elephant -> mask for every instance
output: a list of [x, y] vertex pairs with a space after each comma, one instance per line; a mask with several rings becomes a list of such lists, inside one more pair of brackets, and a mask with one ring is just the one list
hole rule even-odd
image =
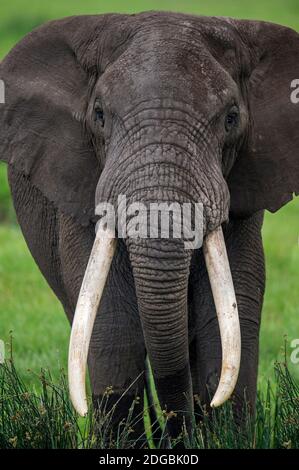
[[[18, 221], [31, 253], [43, 275], [61, 303], [72, 326], [69, 355], [69, 381], [71, 397], [77, 412], [86, 415], [85, 372], [88, 363], [93, 402], [98, 405], [106, 394], [107, 387], [113, 387], [108, 401], [114, 410], [113, 427], [127, 416], [131, 403], [135, 402], [134, 417], [143, 412], [146, 381], [146, 360], [150, 363], [160, 406], [168, 413], [167, 430], [170, 437], [178, 438], [183, 428], [190, 432], [194, 415], [200, 416], [198, 398], [210, 410], [231, 397], [237, 420], [246, 401], [254, 413], [257, 383], [259, 332], [265, 285], [265, 266], [261, 231], [265, 209], [274, 213], [299, 193], [299, 108], [291, 97], [293, 79], [299, 78], [299, 35], [290, 28], [266, 22], [165, 12], [145, 12], [136, 14], [110, 14], [70, 17], [49, 22], [32, 31], [13, 48], [0, 64], [0, 77], [5, 85], [5, 104], [1, 106], [1, 159], [8, 164], [8, 177]], [[121, 237], [99, 228], [98, 205], [107, 202], [116, 208], [119, 195], [125, 195], [129, 204], [141, 202], [147, 207], [152, 203], [202, 204], [203, 243], [195, 249], [186, 248], [183, 237]], [[142, 419], [137, 422], [133, 432], [139, 435], [144, 431]]]

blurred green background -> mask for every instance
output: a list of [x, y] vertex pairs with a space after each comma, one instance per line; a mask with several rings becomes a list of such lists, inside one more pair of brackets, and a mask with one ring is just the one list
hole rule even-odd
[[[69, 327], [61, 307], [39, 272], [30, 255], [15, 220], [6, 179], [6, 167], [0, 163], [0, 338], [8, 343], [12, 331], [15, 361], [20, 371], [27, 377], [26, 369], [37, 371], [42, 367], [50, 367], [54, 377], [58, 372], [59, 368], [66, 365], [69, 331]], [[47, 2], [35, 0], [1, 0], [0, 9], [0, 59], [28, 32], [38, 25], [48, 20], [65, 16], [83, 14], [94, 14], [108, 12], [135, 12], [149, 10], [161, 10], [178, 11], [206, 15], [229, 16], [240, 18], [260, 19], [290, 26], [299, 31], [299, 0], [249, 0], [241, 2], [236, 0], [181, 1], [169, 0], [152, 1], [88, 0], [54, 0]], [[259, 383], [262, 388], [272, 375], [274, 361], [282, 357], [282, 345], [286, 334], [288, 347], [292, 339], [299, 338], [299, 291], [298, 287], [299, 271], [299, 197], [275, 215], [267, 213], [263, 233], [267, 265], [267, 288], [263, 312], [260, 349]], [[299, 366], [291, 365], [291, 370], [299, 379]]]

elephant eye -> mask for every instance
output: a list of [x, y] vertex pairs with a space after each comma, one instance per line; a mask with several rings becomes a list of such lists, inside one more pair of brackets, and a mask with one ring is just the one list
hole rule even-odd
[[225, 128], [228, 133], [232, 128], [233, 128], [237, 127], [239, 122], [239, 113], [237, 108], [235, 106], [234, 108], [230, 110], [226, 116], [225, 121]]
[[103, 110], [102, 109], [96, 101], [96, 103], [94, 109], [95, 117], [95, 121], [100, 122], [98, 123], [102, 126], [100, 127], [104, 127], [105, 122]]

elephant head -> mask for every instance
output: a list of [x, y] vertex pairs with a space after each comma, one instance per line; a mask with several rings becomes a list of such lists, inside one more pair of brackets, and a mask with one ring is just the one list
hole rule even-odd
[[[109, 15], [74, 17], [48, 23], [32, 32], [11, 51], [1, 64], [1, 77], [6, 87], [6, 103], [1, 111], [1, 158], [24, 174], [58, 209], [84, 225], [96, 223], [95, 207], [105, 200], [116, 206], [118, 195], [125, 194], [129, 203], [141, 201], [148, 206], [152, 202], [203, 203], [204, 253], [219, 321], [223, 353], [221, 378], [212, 405], [217, 407], [230, 396], [237, 380], [240, 357], [240, 332], [236, 301], [220, 225], [232, 217], [246, 217], [262, 209], [276, 211], [299, 191], [299, 156], [298, 109], [291, 99], [291, 82], [299, 76], [299, 35], [290, 29], [269, 23], [153, 12], [134, 15]], [[160, 401], [170, 409], [192, 411], [192, 389], [188, 351], [188, 330], [187, 293], [192, 251], [184, 248], [183, 239], [129, 238], [125, 241], [133, 271], [139, 311], [146, 344]], [[79, 413], [86, 414], [85, 371], [90, 337], [117, 241], [98, 229], [81, 290], [72, 329], [69, 358], [69, 376], [71, 396]]]

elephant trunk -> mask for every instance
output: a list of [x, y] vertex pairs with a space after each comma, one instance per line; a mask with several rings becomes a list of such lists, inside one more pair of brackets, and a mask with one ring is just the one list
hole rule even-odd
[[[153, 372], [156, 389], [161, 407], [167, 412], [169, 417], [168, 428], [173, 437], [177, 436], [181, 430], [184, 423], [189, 427], [190, 420], [193, 406], [191, 374], [190, 370], [188, 344], [188, 324], [187, 295], [190, 260], [191, 256], [185, 249], [181, 240], [167, 239], [132, 239], [127, 242], [134, 275], [138, 305], [146, 346]], [[176, 413], [172, 417], [172, 412]]]

